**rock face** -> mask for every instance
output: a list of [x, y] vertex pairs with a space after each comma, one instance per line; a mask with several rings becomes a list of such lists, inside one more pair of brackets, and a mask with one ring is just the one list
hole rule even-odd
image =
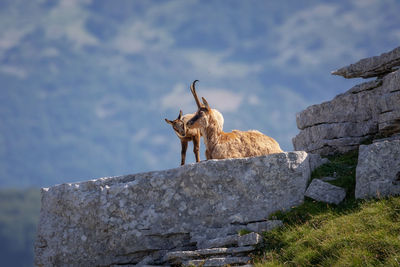
[[358, 164], [356, 170], [356, 180], [355, 197], [365, 199], [365, 198], [382, 197], [400, 194], [400, 140], [392, 140], [386, 141], [376, 142], [370, 145], [361, 145], [359, 151]]
[[328, 203], [338, 204], [343, 201], [346, 195], [346, 191], [342, 188], [323, 181], [319, 179], [314, 179], [309, 186], [306, 191], [305, 196], [306, 196], [318, 201]]
[[386, 74], [393, 71], [395, 67], [400, 66], [400, 46], [391, 51], [386, 53], [380, 54], [382, 55], [363, 59], [354, 64], [344, 67], [332, 72], [332, 74], [342, 76], [346, 78], [354, 78], [359, 77], [364, 78], [375, 77], [381, 75]]
[[[390, 52], [378, 57], [363, 60], [346, 68], [350, 70], [358, 69], [364, 66], [366, 72], [371, 73], [371, 69], [378, 71], [378, 69], [385, 69], [385, 75], [375, 80], [363, 83], [355, 86], [346, 92], [337, 96], [332, 100], [316, 105], [311, 106], [296, 115], [297, 126], [300, 130], [299, 134], [293, 138], [293, 143], [295, 150], [302, 150], [323, 155], [328, 155], [338, 153], [343, 153], [357, 148], [364, 140], [374, 138], [377, 136], [388, 136], [400, 132], [400, 70], [394, 71], [388, 74], [387, 71], [392, 69], [394, 62], [400, 63], [400, 47]], [[382, 62], [392, 62], [386, 64]], [[382, 67], [372, 67], [378, 65]]]
[[231, 242], [240, 229], [264, 229], [280, 223], [267, 221], [268, 215], [278, 210], [286, 210], [303, 202], [304, 194], [310, 175], [310, 164], [308, 154], [304, 152], [288, 152], [253, 158], [214, 160], [184, 166], [175, 169], [109, 178], [105, 178], [79, 183], [59, 185], [42, 190], [42, 206], [35, 248], [35, 265], [40, 266], [104, 266], [138, 264], [168, 264], [165, 256], [168, 252], [189, 250], [194, 251], [206, 247], [206, 241], [221, 238], [213, 242]]

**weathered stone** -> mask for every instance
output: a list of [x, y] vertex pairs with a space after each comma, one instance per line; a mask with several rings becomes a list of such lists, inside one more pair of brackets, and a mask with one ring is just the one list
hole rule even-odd
[[393, 71], [395, 66], [400, 66], [400, 46], [391, 51], [386, 53], [380, 54], [382, 55], [363, 59], [355, 63], [332, 72], [332, 74], [342, 76], [346, 78], [355, 78], [359, 77], [363, 78], [367, 78], [379, 76]]
[[300, 133], [292, 139], [295, 150], [302, 150], [323, 155], [329, 155], [337, 153], [343, 153], [355, 149], [365, 140], [374, 138], [377, 136], [389, 136], [400, 132], [400, 69], [385, 76], [381, 79], [364, 83], [360, 85], [356, 85], [345, 93], [337, 96], [332, 100], [318, 105], [311, 106], [296, 115], [297, 123]]
[[254, 249], [253, 247], [246, 246], [248, 247], [219, 248], [203, 249], [192, 251], [181, 251], [171, 252], [167, 253], [166, 258], [166, 260], [170, 262], [175, 261], [175, 263], [180, 263], [186, 260], [196, 258], [207, 258], [213, 256], [236, 255], [247, 254], [255, 250]]
[[358, 163], [356, 170], [356, 182], [355, 197], [365, 199], [365, 198], [382, 197], [393, 195], [400, 195], [400, 140], [393, 140], [391, 141], [387, 141], [375, 142], [369, 145], [361, 145], [359, 150]]
[[248, 257], [223, 257], [219, 258], [213, 258], [201, 260], [192, 260], [187, 262], [182, 265], [185, 266], [202, 266], [206, 267], [215, 266], [225, 266], [242, 264], [246, 264], [250, 262], [252, 258]]
[[244, 227], [245, 229], [253, 232], [260, 233], [270, 231], [274, 229], [283, 225], [282, 221], [278, 220], [268, 220], [268, 221], [252, 223], [248, 224]]
[[[357, 123], [351, 122], [333, 123], [316, 125], [312, 127], [309, 127], [301, 131], [293, 140], [295, 149], [300, 149], [306, 147], [309, 152], [318, 153], [318, 150], [326, 146], [337, 147], [342, 146], [334, 144], [344, 140], [346, 146], [358, 145], [360, 141], [359, 140], [365, 139], [377, 133], [378, 127], [376, 122], [369, 120]], [[355, 142], [351, 141], [355, 140]]]
[[395, 134], [389, 137], [382, 138], [373, 140], [374, 143], [379, 142], [387, 141], [400, 140], [400, 133], [396, 134]]
[[222, 237], [209, 240], [204, 240], [204, 241], [197, 244], [197, 247], [201, 249], [204, 248], [210, 248], [225, 247], [229, 247], [237, 245], [238, 235], [239, 234], [235, 234], [233, 235], [229, 235], [225, 237]]
[[[320, 104], [311, 106], [296, 114], [297, 127], [302, 130], [308, 127], [322, 124], [339, 123], [357, 123], [369, 120], [378, 112], [375, 110], [377, 98], [381, 95], [382, 86], [377, 86], [381, 83], [370, 82], [366, 82], [352, 88], [345, 93], [337, 95], [333, 100], [324, 102]], [[357, 90], [353, 89], [357, 87]]]
[[259, 244], [261, 241], [262, 243], [262, 236], [257, 233], [253, 233], [246, 234], [238, 237], [238, 246], [242, 247], [243, 246], [253, 246]]
[[[209, 233], [205, 235], [200, 234], [191, 240], [196, 242], [199, 249], [208, 248], [225, 247], [238, 246], [238, 236], [237, 232], [244, 229], [253, 232], [260, 233], [270, 231], [278, 227], [282, 226], [282, 221], [278, 220], [269, 220], [267, 221], [257, 222], [251, 223], [244, 225], [231, 225], [228, 229], [235, 229], [234, 231], [224, 232], [226, 234], [221, 237], [215, 238], [207, 238], [213, 236], [217, 236], [217, 233], [211, 234]], [[231, 232], [235, 232], [237, 234], [231, 234]]]
[[196, 247], [195, 237], [210, 230], [210, 234], [218, 230], [224, 234], [249, 223], [266, 220], [270, 214], [278, 210], [286, 210], [302, 203], [307, 182], [310, 176], [310, 165], [307, 153], [298, 151], [251, 158], [219, 160], [210, 160], [169, 170], [106, 178], [79, 183], [59, 185], [42, 190], [42, 205], [35, 249], [35, 265], [40, 266], [61, 266], [65, 265], [82, 266], [136, 264], [151, 256], [152, 260], [145, 264], [161, 264], [165, 254], [171, 250], [188, 250]]
[[330, 161], [326, 158], [322, 158], [319, 154], [313, 154], [309, 153], [310, 168], [312, 172], [313, 171], [318, 167], [329, 162]]
[[306, 196], [318, 201], [323, 202], [329, 203], [338, 204], [343, 201], [346, 195], [346, 191], [342, 188], [323, 181], [319, 179], [313, 179], [306, 192], [305, 195]]

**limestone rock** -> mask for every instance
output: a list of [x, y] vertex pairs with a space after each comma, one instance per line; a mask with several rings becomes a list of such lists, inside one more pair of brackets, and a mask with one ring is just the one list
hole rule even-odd
[[35, 248], [35, 266], [100, 266], [143, 263], [147, 265], [166, 264], [163, 260], [165, 255], [172, 250], [195, 250], [202, 235], [210, 239], [226, 236], [249, 224], [265, 221], [270, 214], [278, 210], [286, 210], [303, 202], [304, 194], [310, 175], [310, 165], [307, 153], [298, 151], [251, 158], [218, 160], [211, 160], [168, 170], [105, 178], [78, 183], [60, 185], [42, 190], [42, 204]]
[[309, 154], [310, 167], [311, 171], [313, 171], [318, 167], [329, 162], [329, 159], [325, 158], [323, 158], [318, 154], [313, 154], [309, 153], [308, 156]]
[[238, 245], [242, 247], [249, 246], [253, 246], [258, 244], [262, 241], [262, 237], [257, 233], [253, 233], [255, 232], [247, 234], [238, 237]]
[[208, 240], [204, 240], [203, 242], [197, 243], [197, 247], [201, 249], [206, 248], [228, 247], [237, 246], [238, 244], [238, 234], [234, 234], [232, 235], [228, 235], [224, 237], [221, 237]]
[[247, 254], [250, 252], [254, 251], [254, 247], [235, 247], [233, 248], [221, 248], [203, 249], [192, 251], [181, 251], [171, 252], [167, 253], [166, 257], [168, 261], [171, 261], [178, 260], [178, 264], [185, 260], [202, 257], [218, 256], [225, 255], [232, 255]]
[[329, 203], [338, 204], [344, 199], [346, 195], [346, 191], [342, 188], [337, 186], [332, 185], [319, 179], [313, 179], [306, 192], [305, 195], [306, 196], [318, 201], [323, 202]]
[[[230, 234], [230, 233], [225, 236], [211, 239], [202, 237], [202, 238], [197, 237], [196, 242], [198, 248], [206, 248], [227, 247], [238, 246], [238, 234]], [[260, 222], [250, 223], [246, 225], [237, 225], [234, 228], [236, 233], [242, 230], [247, 230], [253, 232], [260, 233], [270, 231], [274, 229], [283, 225], [282, 221], [278, 220], [269, 220]]]
[[213, 258], [201, 260], [193, 260], [183, 263], [183, 266], [202, 266], [206, 267], [217, 266], [227, 266], [243, 264], [247, 264], [251, 259], [250, 257], [221, 257], [217, 258]]
[[[320, 104], [313, 105], [296, 114], [297, 127], [302, 130], [308, 127], [322, 124], [343, 123], [357, 123], [371, 119], [373, 114], [375, 113], [373, 109], [376, 105], [376, 100], [380, 94], [379, 89], [382, 85], [383, 81], [370, 81], [353, 87], [343, 94], [336, 96], [333, 100], [324, 102]], [[352, 128], [355, 125], [351, 125]]]
[[388, 74], [381, 79], [371, 81], [355, 86], [346, 92], [337, 96], [333, 100], [317, 105], [310, 106], [296, 115], [297, 125], [300, 130], [299, 134], [292, 139], [295, 150], [301, 150], [322, 155], [329, 155], [337, 153], [342, 153], [356, 149], [365, 140], [374, 138], [377, 136], [389, 136], [400, 132], [400, 69]]
[[373, 144], [360, 146], [359, 152], [358, 163], [356, 170], [356, 182], [355, 197], [364, 199], [366, 198], [391, 196], [392, 195], [400, 195], [400, 140], [393, 140], [389, 141], [374, 142]]
[[366, 78], [375, 77], [381, 75], [386, 74], [393, 71], [394, 67], [400, 66], [400, 47], [398, 47], [393, 50], [389, 52], [381, 54], [382, 55], [363, 59], [355, 63], [332, 72], [332, 74], [342, 76], [346, 78], [355, 78], [359, 77]]
[[282, 221], [278, 220], [267, 220], [269, 221], [260, 222], [250, 223], [245, 226], [245, 229], [253, 232], [261, 234], [263, 232], [271, 231], [272, 230], [283, 225]]

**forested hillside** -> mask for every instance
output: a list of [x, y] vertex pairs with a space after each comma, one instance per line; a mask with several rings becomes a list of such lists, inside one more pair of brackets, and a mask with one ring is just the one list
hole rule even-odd
[[18, 190], [14, 189], [2, 189], [0, 192], [0, 250], [1, 266], [16, 267], [33, 266], [33, 245], [36, 234], [36, 229], [39, 217], [40, 203], [40, 189], [34, 189]]

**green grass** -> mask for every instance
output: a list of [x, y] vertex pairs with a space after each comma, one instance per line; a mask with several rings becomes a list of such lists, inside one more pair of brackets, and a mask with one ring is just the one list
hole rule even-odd
[[271, 217], [283, 220], [284, 226], [264, 234], [264, 243], [259, 246], [257, 255], [255, 257], [256, 266], [400, 266], [400, 197], [394, 197], [377, 200], [354, 200], [355, 170], [357, 162], [357, 152], [351, 152], [344, 155], [331, 157], [329, 163], [322, 166], [313, 172], [312, 178], [317, 178], [325, 176], [332, 176], [335, 172], [338, 179], [330, 183], [346, 188], [347, 194], [345, 201], [338, 205], [333, 205], [317, 202], [307, 198], [301, 206], [294, 208], [288, 212], [277, 212]]

